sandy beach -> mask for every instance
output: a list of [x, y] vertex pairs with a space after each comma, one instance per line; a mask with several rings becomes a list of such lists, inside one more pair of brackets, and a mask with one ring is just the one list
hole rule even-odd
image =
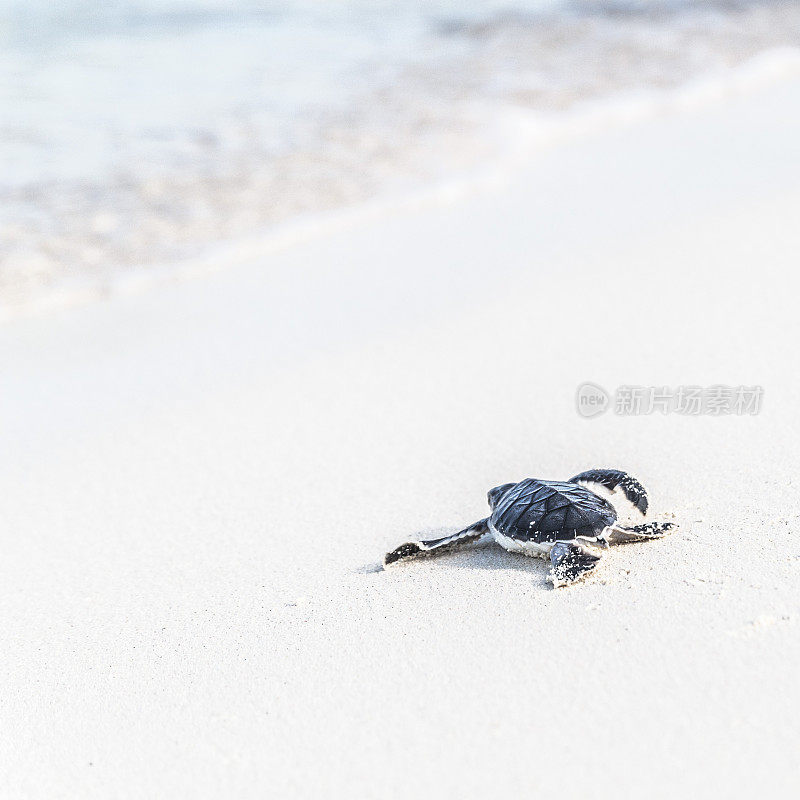
[[[73, 308], [11, 320], [0, 327], [0, 478], [2, 662], [0, 669], [0, 794], [6, 798], [277, 797], [398, 798], [417, 797], [790, 798], [799, 792], [800, 563], [798, 489], [797, 271], [800, 236], [800, 80], [794, 78], [655, 115], [546, 148], [490, 182], [429, 194], [386, 213], [358, 214], [270, 253], [207, 274]], [[507, 553], [488, 542], [435, 559], [381, 569], [382, 554], [414, 535], [451, 532], [485, 515], [488, 488], [525, 477], [565, 478], [589, 467], [625, 468], [649, 487], [654, 518], [674, 518], [682, 529], [660, 541], [612, 549], [589, 580], [553, 591], [544, 562]], [[575, 389], [586, 380], [604, 386], [759, 385], [764, 405], [758, 415], [607, 414], [588, 420], [576, 413]]]

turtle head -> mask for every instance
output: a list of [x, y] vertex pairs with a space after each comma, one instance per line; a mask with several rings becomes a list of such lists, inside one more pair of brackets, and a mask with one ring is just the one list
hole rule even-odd
[[517, 485], [514, 483], [508, 483], [496, 487], [490, 490], [487, 497], [490, 508], [494, 510], [501, 497], [510, 489]]

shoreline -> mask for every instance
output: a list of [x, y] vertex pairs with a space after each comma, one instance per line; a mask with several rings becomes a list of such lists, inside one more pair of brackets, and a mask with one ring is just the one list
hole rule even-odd
[[116, 268], [115, 274], [94, 280], [84, 277], [63, 280], [58, 288], [26, 299], [0, 301], [0, 325], [17, 319], [102, 301], [113, 296], [139, 293], [227, 268], [257, 258], [265, 258], [305, 239], [326, 235], [340, 227], [359, 226], [386, 215], [421, 206], [435, 207], [511, 181], [515, 171], [525, 168], [551, 150], [580, 139], [664, 115], [680, 115], [736, 97], [743, 97], [800, 75], [800, 49], [780, 48], [765, 52], [734, 68], [697, 77], [676, 88], [621, 94], [588, 100], [560, 114], [545, 115], [525, 109], [509, 113], [501, 126], [508, 143], [504, 156], [496, 152], [490, 165], [471, 167], [461, 174], [438, 179], [401, 194], [386, 192], [381, 196], [357, 204], [299, 216], [279, 223], [263, 232], [203, 246], [202, 254], [172, 262]]

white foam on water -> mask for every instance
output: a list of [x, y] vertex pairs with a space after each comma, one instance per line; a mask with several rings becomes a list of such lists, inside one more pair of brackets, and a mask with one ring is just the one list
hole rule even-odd
[[800, 6], [791, 2], [716, 3], [566, 3], [553, 0], [426, 2], [419, 0], [239, 1], [207, 0], [120, 0], [116, 2], [0, 0], [0, 310], [6, 315], [22, 307], [45, 307], [195, 271], [198, 263], [220, 263], [221, 253], [248, 252], [343, 217], [337, 209], [388, 207], [429, 187], [439, 197], [473, 187], [537, 147], [652, 112], [668, 101], [676, 108], [705, 103], [731, 89], [738, 91], [795, 69], [800, 38]]

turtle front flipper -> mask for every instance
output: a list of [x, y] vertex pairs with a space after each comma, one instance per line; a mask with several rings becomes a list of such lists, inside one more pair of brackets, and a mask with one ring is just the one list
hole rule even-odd
[[608, 469], [595, 469], [585, 471], [569, 479], [570, 483], [590, 484], [586, 487], [591, 490], [591, 484], [598, 484], [612, 491], [620, 488], [628, 501], [632, 503], [642, 515], [646, 514], [648, 507], [648, 499], [646, 490], [637, 479], [620, 470]]
[[475, 540], [488, 533], [488, 517], [452, 535], [438, 539], [406, 542], [384, 556], [384, 564], [387, 566], [396, 562], [452, 549]]
[[550, 557], [552, 568], [549, 576], [554, 588], [573, 584], [584, 577], [595, 568], [601, 557], [600, 553], [589, 546], [576, 540], [569, 541], [556, 541], [550, 551]]

